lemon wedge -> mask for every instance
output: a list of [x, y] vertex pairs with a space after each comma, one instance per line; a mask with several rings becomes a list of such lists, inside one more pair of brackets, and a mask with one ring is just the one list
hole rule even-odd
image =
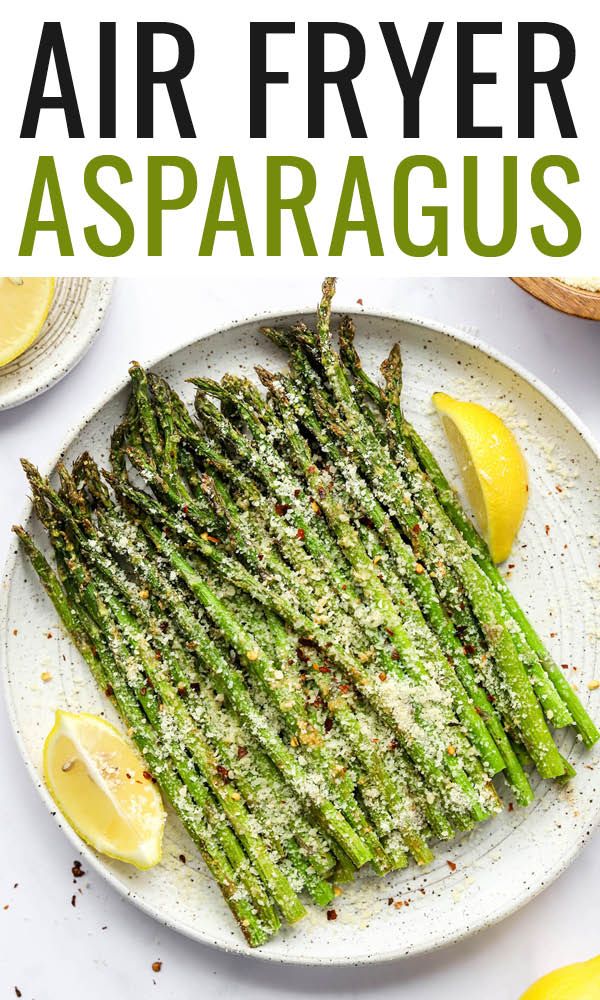
[[585, 962], [577, 963], [559, 969], [545, 976], [534, 984], [522, 995], [521, 1000], [597, 1000], [600, 996], [600, 956]]
[[160, 794], [142, 759], [113, 726], [101, 718], [87, 713], [75, 714], [59, 710], [56, 714], [55, 723], [45, 742], [43, 756], [44, 776], [49, 789], [60, 810], [81, 838], [101, 853], [144, 869], [155, 866], [161, 859], [163, 831], [166, 816]]
[[527, 467], [520, 449], [512, 433], [499, 417], [479, 404], [459, 401], [442, 392], [437, 392], [432, 397], [434, 405], [439, 413], [462, 475], [468, 498], [483, 536], [486, 540], [495, 563], [502, 563], [510, 553], [527, 505], [528, 493]]
[[39, 334], [47, 317], [55, 291], [55, 278], [0, 278], [0, 368], [6, 365], [24, 352], [35, 340]]

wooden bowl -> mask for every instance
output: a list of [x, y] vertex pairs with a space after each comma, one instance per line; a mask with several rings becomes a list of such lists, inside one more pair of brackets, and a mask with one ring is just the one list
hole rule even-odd
[[556, 278], [530, 277], [513, 277], [512, 280], [527, 292], [546, 304], [565, 313], [587, 319], [600, 320], [600, 293], [577, 288], [567, 284]]

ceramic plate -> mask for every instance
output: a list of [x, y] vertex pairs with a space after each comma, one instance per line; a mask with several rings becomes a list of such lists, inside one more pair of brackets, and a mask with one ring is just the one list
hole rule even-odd
[[[367, 366], [374, 371], [395, 340], [401, 340], [404, 358], [406, 410], [450, 471], [454, 468], [430, 403], [431, 392], [442, 389], [459, 397], [482, 401], [506, 419], [520, 440], [530, 468], [530, 506], [510, 563], [511, 586], [596, 720], [600, 720], [600, 690], [589, 691], [588, 682], [600, 674], [597, 644], [600, 461], [592, 441], [563, 403], [523, 371], [462, 333], [421, 321], [363, 312], [356, 315], [361, 353]], [[600, 780], [597, 751], [583, 753], [571, 729], [558, 734], [559, 746], [578, 766], [577, 778], [566, 788], [538, 782], [536, 803], [526, 810], [514, 808], [465, 837], [441, 848], [434, 864], [426, 870], [411, 869], [382, 879], [363, 874], [336, 900], [337, 921], [328, 923], [325, 914], [312, 907], [308, 918], [253, 954], [277, 962], [308, 964], [366, 963], [414, 955], [465, 937], [505, 917], [547, 886], [573, 859], [597, 823], [600, 810]], [[57, 626], [56, 615], [15, 544], [9, 559], [0, 613], [0, 647], [10, 716], [31, 774], [49, 808], [53, 808], [42, 783], [41, 747], [57, 708], [112, 713], [71, 644]], [[239, 952], [249, 951], [175, 816], [168, 822], [163, 865], [143, 873], [92, 853], [57, 816], [67, 836], [112, 885], [155, 918], [204, 943]], [[281, 362], [272, 346], [257, 334], [264, 317], [244, 322], [178, 350], [153, 366], [189, 398], [185, 378], [201, 372], [219, 378], [227, 369], [251, 375], [254, 365]], [[65, 448], [68, 461], [87, 448], [104, 463], [109, 433], [122, 415], [127, 391], [121, 389], [108, 395], [103, 405], [76, 430]], [[42, 538], [28, 507], [23, 518], [37, 537]], [[286, 319], [312, 319], [310, 312], [297, 312]], [[43, 684], [41, 671], [50, 671], [53, 680]], [[387, 905], [391, 897], [403, 906]]]
[[57, 279], [55, 293], [50, 311], [41, 333], [30, 348], [8, 365], [0, 370], [0, 410], [16, 406], [46, 391], [68, 373], [82, 358], [100, 331], [109, 300], [112, 281], [104, 278], [71, 277]]

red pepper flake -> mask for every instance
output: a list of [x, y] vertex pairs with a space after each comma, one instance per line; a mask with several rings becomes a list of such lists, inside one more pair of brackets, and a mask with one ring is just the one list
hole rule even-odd
[[144, 778], [148, 781], [154, 781], [154, 779], [152, 775], [149, 771], [145, 770], [142, 773]]
[[319, 666], [318, 669], [319, 672], [324, 674], [328, 674], [331, 672], [329, 668], [325, 666]]
[[457, 867], [456, 863], [453, 862], [449, 860], [446, 861], [446, 862], [451, 872], [455, 871]]
[[238, 746], [237, 751], [237, 758], [240, 759], [244, 758], [248, 753], [248, 749], [244, 746]]
[[217, 772], [226, 783], [229, 781], [229, 773], [228, 769], [224, 766], [219, 763], [216, 767]]
[[387, 634], [391, 637], [393, 637], [394, 634], [394, 630], [387, 628], [385, 630]]
[[109, 697], [113, 696], [114, 692], [112, 685], [110, 683], [106, 685], [105, 692], [104, 692], [107, 697]]
[[301, 495], [301, 489], [298, 488], [294, 490], [294, 497], [297, 498]]
[[307, 467], [307, 474], [311, 475], [317, 473], [317, 467], [313, 464], [311, 464], [311, 465]]
[[79, 860], [75, 860], [72, 867], [71, 871], [74, 878], [79, 878], [85, 875], [85, 871], [82, 869], [81, 864]]
[[305, 537], [305, 530], [301, 528], [300, 527], [297, 531], [296, 536], [299, 540], [303, 541]]
[[162, 968], [162, 961], [159, 960], [152, 963], [152, 971], [156, 973], [160, 972]]
[[560, 665], [563, 670], [568, 670], [569, 668], [569, 664], [565, 663], [564, 663]]
[[333, 727], [333, 720], [330, 716], [325, 719], [324, 725], [324, 729], [326, 733], [329, 733]]
[[347, 684], [343, 683], [339, 685], [339, 689], [340, 693], [345, 694], [349, 692], [351, 687]]
[[559, 485], [557, 484], [555, 488], [558, 493], [562, 493], [563, 492], [563, 488]]
[[356, 301], [358, 305], [363, 306], [363, 300], [362, 298], [358, 298]]
[[476, 651], [476, 647], [472, 644], [468, 643], [470, 644], [465, 644], [464, 649], [465, 653], [468, 655], [473, 655]]
[[52, 633], [50, 632], [48, 632], [47, 635], [47, 639], [52, 639], [53, 637]]
[[397, 649], [393, 649], [391, 653], [391, 659], [395, 661], [399, 661], [400, 659], [400, 655], [398, 650]]
[[556, 638], [557, 636], [557, 632], [550, 632], [549, 634], [550, 638]]
[[514, 806], [513, 802], [509, 802], [508, 807], [508, 812], [510, 812], [514, 811]]
[[398, 747], [398, 743], [394, 737], [389, 743], [388, 746], [389, 750], [392, 751], [396, 750]]
[[421, 527], [419, 523], [416, 523], [411, 529], [413, 533], [417, 535], [421, 533]]
[[394, 897], [388, 897], [387, 901], [387, 905], [390, 906], [392, 905], [394, 901]]
[[186, 516], [189, 512], [189, 506], [186, 504], [182, 506], [182, 511]]
[[76, 908], [76, 895], [74, 894], [71, 898], [71, 903], [72, 907]]
[[548, 536], [550, 533], [550, 525], [546, 524], [545, 524], [544, 528], [546, 536]]
[[12, 633], [15, 638], [18, 634], [18, 629], [16, 628], [14, 628]]
[[384, 672], [380, 672], [379, 675], [379, 680], [383, 682], [387, 680], [387, 674]]
[[508, 564], [508, 569], [511, 570], [515, 568], [515, 564], [511, 563]]
[[183, 854], [179, 854], [179, 859], [182, 864], [186, 864], [186, 856]]
[[335, 921], [337, 918], [337, 913], [335, 909], [330, 909], [332, 910], [327, 910], [327, 920], [330, 921]]
[[278, 516], [282, 516], [286, 514], [289, 509], [289, 505], [285, 504], [277, 503], [275, 506], [275, 511]]

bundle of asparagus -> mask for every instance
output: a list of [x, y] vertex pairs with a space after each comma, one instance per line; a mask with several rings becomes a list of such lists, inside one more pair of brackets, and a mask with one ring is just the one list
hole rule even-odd
[[492, 778], [502, 773], [515, 800], [525, 807], [534, 797], [527, 772], [534, 767], [543, 779], [567, 780], [575, 772], [555, 746], [551, 729], [573, 725], [587, 748], [600, 734], [512, 595], [434, 458], [401, 411], [401, 353], [396, 345], [382, 366], [383, 385], [372, 381], [360, 365], [351, 319], [340, 321], [338, 353], [329, 334], [334, 280], [326, 279], [314, 331], [304, 326], [263, 332], [288, 354], [289, 369], [277, 374], [257, 369], [266, 397], [254, 384], [230, 374], [218, 382], [196, 377], [195, 417], [164, 379], [133, 364], [128, 409], [111, 440], [111, 471], [101, 472], [88, 453], [69, 470], [60, 464], [57, 490], [24, 460], [37, 514], [47, 530], [57, 560], [54, 570], [23, 528], [14, 528], [67, 629], [103, 690], [114, 702], [153, 775], [200, 850], [250, 945], [262, 945], [284, 921], [292, 924], [305, 914], [303, 893], [322, 907], [332, 903], [337, 885], [369, 862], [378, 875], [433, 859], [431, 843], [469, 830], [503, 808]]

